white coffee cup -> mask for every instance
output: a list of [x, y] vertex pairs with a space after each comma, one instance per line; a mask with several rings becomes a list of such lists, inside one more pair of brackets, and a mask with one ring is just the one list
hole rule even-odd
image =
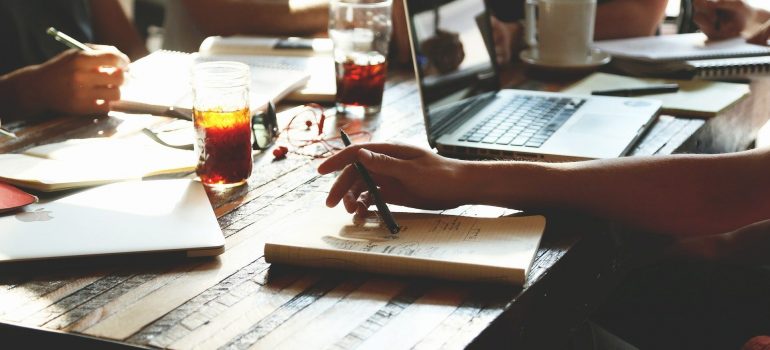
[[527, 0], [525, 9], [526, 21], [526, 38], [534, 56], [537, 60], [547, 63], [566, 65], [586, 63], [590, 57], [594, 31], [594, 26], [597, 0]]

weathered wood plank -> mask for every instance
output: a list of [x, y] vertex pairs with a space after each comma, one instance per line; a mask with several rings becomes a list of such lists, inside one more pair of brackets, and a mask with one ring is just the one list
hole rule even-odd
[[461, 286], [455, 288], [443, 286], [429, 290], [421, 297], [410, 304], [402, 305], [403, 309], [396, 313], [384, 315], [376, 319], [372, 319], [357, 330], [348, 334], [342, 341], [336, 344], [339, 349], [348, 349], [358, 347], [372, 349], [390, 349], [397, 348], [401, 349], [412, 347], [456, 310], [468, 293], [468, 289]]
[[270, 283], [263, 287], [264, 292], [255, 294], [240, 301], [220, 316], [212, 319], [205, 325], [181, 340], [170, 346], [174, 348], [194, 348], [205, 349], [218, 348], [234, 338], [243, 339], [240, 335], [245, 331], [255, 329], [250, 335], [257, 336], [261, 333], [269, 332], [271, 323], [280, 323], [295, 313], [313, 302], [339, 284], [340, 280], [321, 280], [320, 276], [307, 274], [296, 283], [285, 289], [278, 290]]
[[398, 280], [374, 278], [367, 281], [354, 291], [347, 295], [327, 311], [314, 318], [309, 322], [304, 323], [303, 327], [291, 333], [295, 336], [282, 337], [283, 339], [272, 338], [268, 336], [261, 339], [250, 339], [243, 337], [236, 338], [224, 347], [229, 348], [236, 348], [250, 346], [251, 349], [261, 349], [265, 348], [282, 349], [327, 348], [388, 304], [390, 300], [396, 297], [406, 288], [406, 284]]

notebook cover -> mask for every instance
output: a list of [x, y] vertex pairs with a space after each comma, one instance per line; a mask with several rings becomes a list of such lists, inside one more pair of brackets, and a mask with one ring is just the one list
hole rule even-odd
[[16, 209], [37, 202], [38, 198], [6, 183], [0, 182], [0, 213]]

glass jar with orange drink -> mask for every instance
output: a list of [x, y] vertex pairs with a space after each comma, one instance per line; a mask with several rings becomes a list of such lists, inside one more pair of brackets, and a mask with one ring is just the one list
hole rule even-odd
[[231, 187], [244, 184], [251, 174], [253, 164], [251, 142], [251, 115], [249, 105], [249, 92], [250, 76], [249, 67], [245, 64], [237, 62], [216, 61], [196, 64], [193, 69], [193, 121], [196, 134], [195, 151], [198, 158], [196, 173], [204, 185], [219, 187]]

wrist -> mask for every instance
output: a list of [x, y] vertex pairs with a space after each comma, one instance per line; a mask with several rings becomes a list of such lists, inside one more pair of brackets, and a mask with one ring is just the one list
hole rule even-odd
[[25, 94], [26, 94], [23, 82], [25, 78], [25, 74], [28, 68], [26, 67], [0, 77], [0, 104], [4, 106], [3, 116], [6, 121], [25, 119], [28, 115], [26, 108], [27, 104]]
[[566, 168], [549, 163], [512, 161], [508, 162], [480, 161], [478, 162], [469, 162], [464, 168], [465, 176], [468, 181], [465, 187], [470, 190], [468, 203], [498, 206], [521, 210], [542, 208], [556, 204], [564, 200], [561, 189], [567, 181]]

